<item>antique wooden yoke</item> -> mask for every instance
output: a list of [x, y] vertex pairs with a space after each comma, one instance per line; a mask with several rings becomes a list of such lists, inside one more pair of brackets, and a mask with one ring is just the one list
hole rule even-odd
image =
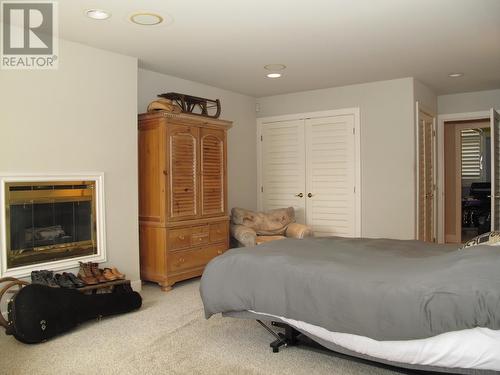
[[209, 117], [214, 119], [219, 117], [221, 112], [221, 104], [219, 99], [214, 100], [178, 93], [172, 92], [158, 95], [158, 97], [165, 98], [170, 100], [181, 108], [182, 112], [202, 116]]

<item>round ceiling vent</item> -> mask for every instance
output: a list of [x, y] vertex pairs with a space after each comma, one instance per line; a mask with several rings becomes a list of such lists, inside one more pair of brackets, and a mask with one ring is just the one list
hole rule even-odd
[[146, 12], [138, 12], [140, 13], [135, 13], [130, 16], [129, 18], [132, 23], [143, 26], [153, 26], [158, 25], [164, 22], [164, 18], [158, 14], [154, 13]]

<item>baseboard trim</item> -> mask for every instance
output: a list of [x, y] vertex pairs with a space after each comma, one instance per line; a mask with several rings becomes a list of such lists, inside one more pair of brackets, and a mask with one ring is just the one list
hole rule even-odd
[[140, 280], [134, 280], [136, 281], [131, 281], [131, 286], [133, 290], [137, 292], [141, 292], [142, 290], [142, 281]]

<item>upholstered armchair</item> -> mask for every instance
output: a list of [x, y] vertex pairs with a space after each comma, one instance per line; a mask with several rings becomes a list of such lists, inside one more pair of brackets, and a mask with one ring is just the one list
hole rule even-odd
[[265, 212], [256, 212], [240, 208], [233, 208], [231, 218], [231, 233], [236, 242], [236, 246], [254, 246], [265, 242], [287, 238], [300, 238], [308, 237], [313, 235], [312, 229], [306, 225], [295, 223], [295, 215], [293, 207], [287, 207], [289, 208], [277, 209]]

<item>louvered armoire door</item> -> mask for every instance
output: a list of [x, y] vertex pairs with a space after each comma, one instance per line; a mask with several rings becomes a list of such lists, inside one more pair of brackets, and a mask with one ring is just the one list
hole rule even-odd
[[184, 220], [198, 217], [198, 176], [197, 172], [199, 167], [198, 152], [199, 128], [182, 125], [170, 125], [167, 130], [168, 148], [168, 162], [169, 166], [168, 175], [168, 219], [173, 220]]
[[330, 117], [306, 119], [305, 124], [306, 166], [306, 221], [313, 229], [316, 236], [333, 236], [351, 237], [355, 236], [355, 214], [356, 210], [355, 191], [355, 155], [354, 115], [340, 115]]
[[201, 215], [205, 217], [225, 215], [226, 211], [226, 155], [226, 149], [225, 130], [202, 128], [200, 132], [201, 182], [200, 180]]

